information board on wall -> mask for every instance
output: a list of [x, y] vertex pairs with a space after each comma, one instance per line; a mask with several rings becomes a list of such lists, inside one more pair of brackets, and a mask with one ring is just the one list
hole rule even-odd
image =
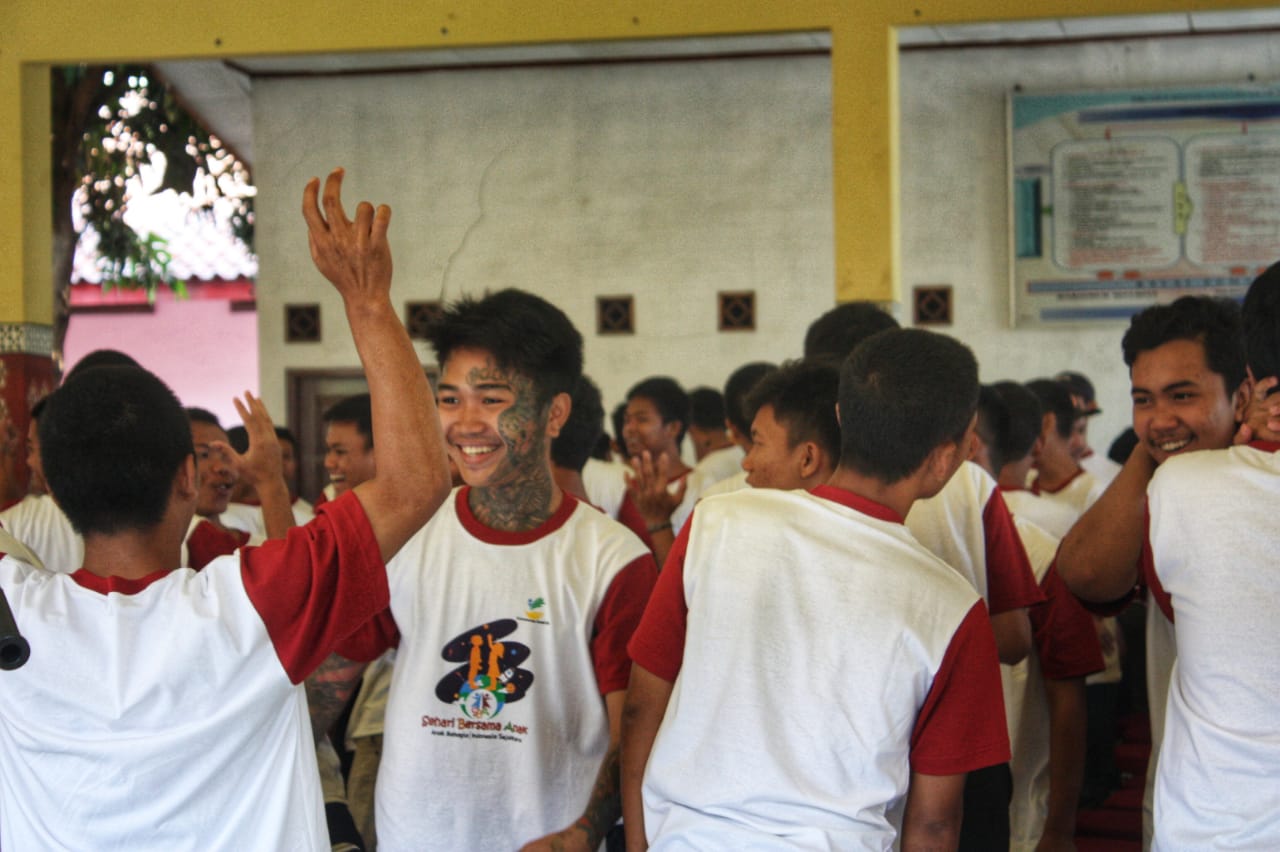
[[1012, 307], [1014, 325], [1045, 325], [1127, 318], [1145, 307], [1189, 294], [1241, 298], [1255, 275], [1280, 258], [1280, 85], [1196, 89], [1033, 94], [1014, 92], [1009, 98], [1012, 247]]

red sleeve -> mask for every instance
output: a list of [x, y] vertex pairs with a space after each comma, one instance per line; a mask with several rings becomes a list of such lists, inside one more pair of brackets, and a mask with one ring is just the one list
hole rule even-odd
[[654, 548], [651, 536], [647, 529], [647, 525], [628, 492], [624, 497], [619, 509], [617, 520], [637, 535], [649, 550], [653, 552]]
[[333, 652], [347, 659], [358, 662], [371, 662], [387, 650], [399, 645], [400, 635], [389, 606], [378, 613], [340, 641]]
[[653, 674], [669, 682], [674, 682], [681, 668], [687, 624], [687, 604], [684, 597], [683, 568], [692, 523], [686, 522], [673, 544], [641, 620], [628, 647], [632, 660]]
[[615, 576], [604, 596], [596, 615], [591, 643], [591, 653], [599, 691], [601, 695], [626, 689], [630, 678], [630, 659], [627, 653], [627, 646], [644, 611], [657, 578], [657, 569], [651, 554], [646, 554], [632, 561]]
[[1034, 606], [1043, 602], [1044, 597], [1037, 583], [1027, 555], [1010, 513], [999, 491], [993, 491], [984, 509], [983, 518], [986, 558], [987, 584], [987, 597], [990, 614], [995, 615], [1012, 610]]
[[249, 535], [238, 531], [224, 531], [207, 520], [202, 520], [193, 528], [186, 541], [189, 567], [198, 571], [220, 556], [229, 555], [247, 544]]
[[1068, 589], [1056, 570], [1056, 565], [1051, 565], [1041, 584], [1046, 597], [1046, 605], [1032, 609], [1029, 614], [1036, 648], [1043, 675], [1047, 679], [1059, 680], [1086, 676], [1105, 669], [1105, 664], [1093, 618]]
[[302, 682], [337, 646], [339, 642], [388, 606], [389, 594], [385, 568], [376, 539], [362, 507], [353, 492], [325, 505], [311, 523], [290, 529], [285, 540], [269, 540], [262, 545], [241, 550], [241, 576], [248, 596], [260, 615], [286, 672], [294, 683]]
[[1011, 759], [996, 645], [989, 618], [982, 602], [978, 601], [963, 620], [952, 639], [913, 728], [910, 757], [911, 770], [931, 775], [954, 775], [1005, 762]]

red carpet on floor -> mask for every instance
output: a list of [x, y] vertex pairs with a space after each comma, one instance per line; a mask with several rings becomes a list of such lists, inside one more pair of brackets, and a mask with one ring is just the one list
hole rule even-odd
[[1080, 810], [1077, 819], [1076, 844], [1078, 852], [1140, 852], [1142, 836], [1142, 802], [1147, 765], [1150, 755], [1150, 733], [1149, 722], [1145, 714], [1135, 714], [1122, 719], [1119, 726], [1120, 741], [1116, 750], [1116, 764], [1122, 775], [1122, 785], [1108, 797], [1101, 807]]

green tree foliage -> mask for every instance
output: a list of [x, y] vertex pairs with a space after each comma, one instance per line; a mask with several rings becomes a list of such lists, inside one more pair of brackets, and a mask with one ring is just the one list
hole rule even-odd
[[205, 211], [211, 216], [213, 200], [220, 196], [233, 201], [230, 223], [236, 237], [252, 251], [253, 231], [252, 193], [247, 168], [215, 137], [211, 136], [183, 107], [175, 93], [147, 65], [81, 66], [53, 68], [52, 95], [54, 161], [54, 286], [60, 298], [55, 300], [55, 348], [60, 352], [65, 335], [70, 276], [75, 249], [84, 229], [77, 231], [74, 213], [98, 235], [97, 251], [105, 287], [145, 288], [152, 299], [161, 285], [182, 292], [182, 282], [171, 280], [164, 240], [153, 234], [138, 234], [124, 221], [131, 194], [139, 191], [142, 166], [164, 168], [158, 191], [169, 189], [199, 197]]

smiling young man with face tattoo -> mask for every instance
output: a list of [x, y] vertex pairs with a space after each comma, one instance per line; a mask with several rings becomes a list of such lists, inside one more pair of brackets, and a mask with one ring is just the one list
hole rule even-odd
[[370, 659], [392, 644], [399, 648], [387, 706], [383, 756], [376, 789], [376, 824], [379, 849], [596, 849], [619, 816], [617, 748], [622, 701], [631, 665], [625, 648], [657, 576], [653, 559], [635, 534], [559, 489], [552, 476], [550, 445], [570, 413], [570, 393], [582, 368], [581, 337], [561, 311], [532, 294], [506, 289], [479, 299], [465, 298], [448, 308], [430, 336], [442, 368], [436, 397], [448, 451], [466, 483], [388, 566], [392, 598], [389, 610], [338, 652], [353, 660]]

